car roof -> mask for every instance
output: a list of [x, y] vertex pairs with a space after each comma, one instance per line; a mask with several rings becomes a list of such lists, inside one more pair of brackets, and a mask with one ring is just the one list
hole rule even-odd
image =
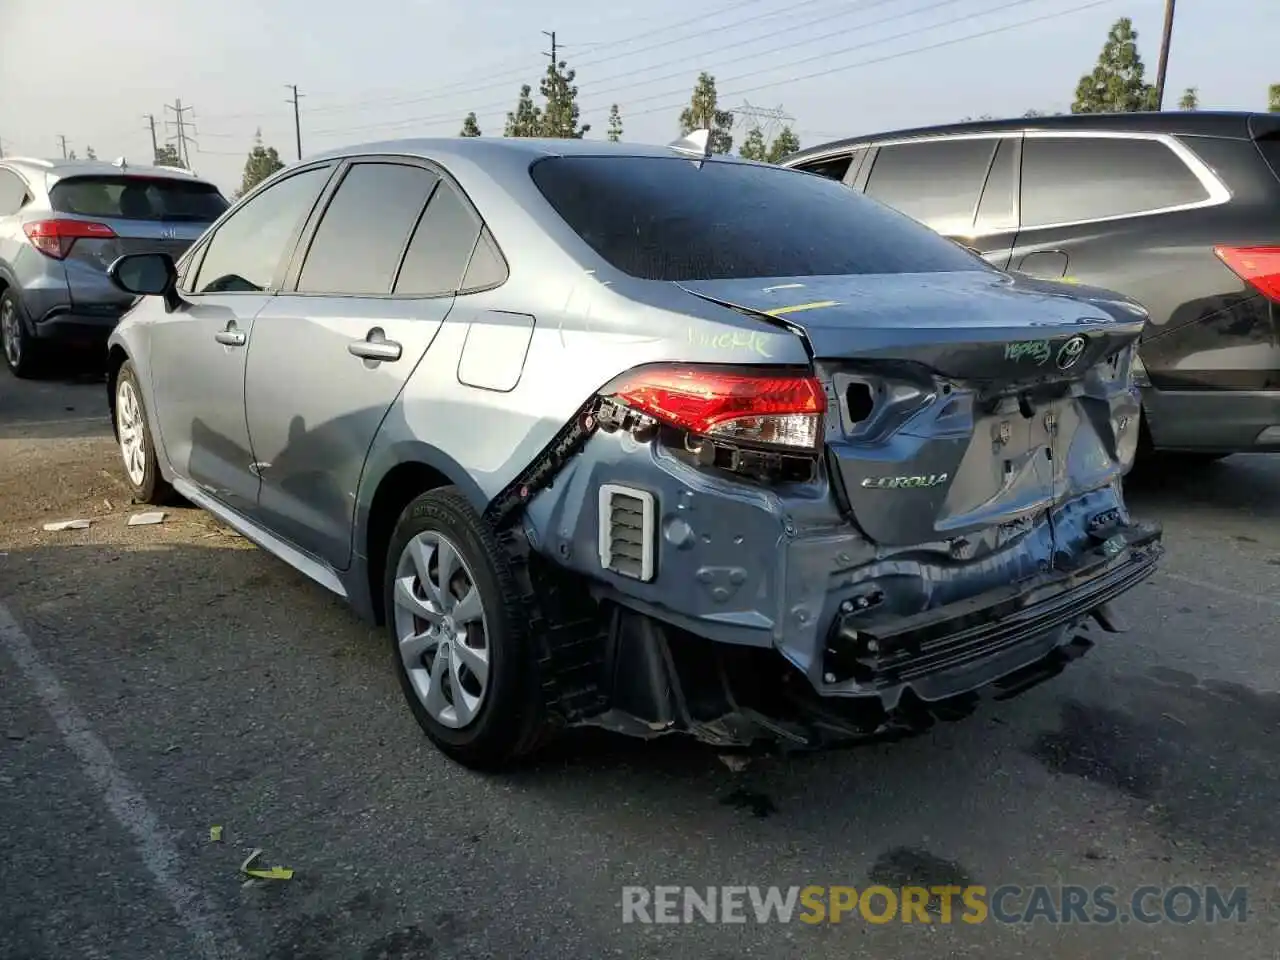
[[1178, 111], [1160, 112], [1073, 114], [972, 121], [871, 133], [828, 142], [807, 148], [789, 156], [783, 162], [787, 164], [840, 149], [884, 140], [1024, 131], [1056, 131], [1066, 133], [1076, 131], [1121, 132], [1249, 139], [1253, 130], [1276, 119], [1275, 115], [1243, 111]]
[[[382, 154], [418, 157], [446, 162], [451, 158], [481, 161], [486, 157], [503, 157], [600, 156], [690, 158], [666, 146], [611, 142], [602, 140], [489, 137], [454, 137], [441, 138], [416, 138], [362, 143], [329, 150], [307, 157], [307, 162], [355, 155]], [[721, 162], [750, 163], [739, 158], [727, 155], [714, 155], [706, 159]]]
[[211, 183], [188, 170], [176, 167], [156, 165], [134, 165], [125, 160], [123, 166], [114, 161], [94, 160], [48, 159], [24, 157], [7, 157], [0, 160], [0, 165], [10, 166], [34, 177], [44, 177], [47, 185], [51, 187], [56, 181], [76, 176], [135, 176], [156, 179], [171, 179], [202, 183]]

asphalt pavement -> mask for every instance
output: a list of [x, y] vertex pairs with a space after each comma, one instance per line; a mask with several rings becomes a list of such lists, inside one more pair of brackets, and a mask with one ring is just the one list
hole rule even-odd
[[[1280, 458], [1237, 456], [1201, 470], [1145, 476], [1128, 485], [1135, 512], [1164, 522], [1169, 553], [1160, 573], [1117, 604], [1130, 625], [1043, 686], [909, 741], [793, 758], [757, 760], [738, 772], [698, 744], [569, 735], [537, 763], [505, 776], [480, 776], [447, 762], [422, 736], [401, 699], [383, 636], [359, 624], [334, 597], [192, 508], [170, 509], [161, 525], [134, 527], [99, 377], [21, 383], [0, 372], [0, 959], [13, 960], [496, 958], [952, 958], [1276, 958], [1280, 867]], [[855, 912], [838, 923], [623, 923], [623, 887], [867, 885], [1111, 886], [1123, 908], [1138, 888], [1247, 889], [1245, 919], [1143, 922], [1122, 909], [1114, 922], [873, 922]], [[262, 865], [292, 868], [292, 879], [244, 881], [240, 863], [256, 848]], [[44, 532], [46, 521], [90, 518], [88, 529]]]

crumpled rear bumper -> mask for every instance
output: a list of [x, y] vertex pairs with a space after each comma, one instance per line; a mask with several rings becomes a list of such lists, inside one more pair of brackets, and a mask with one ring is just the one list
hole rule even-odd
[[1092, 549], [1076, 555], [1068, 569], [1059, 569], [911, 616], [878, 615], [874, 609], [841, 613], [830, 626], [823, 665], [824, 680], [817, 693], [837, 692], [843, 696], [875, 695], [890, 709], [906, 688], [925, 701], [943, 700], [988, 685], [1043, 658], [1072, 639], [1071, 626], [1150, 576], [1163, 553], [1162, 530], [1158, 524], [1135, 523], [1117, 528]]

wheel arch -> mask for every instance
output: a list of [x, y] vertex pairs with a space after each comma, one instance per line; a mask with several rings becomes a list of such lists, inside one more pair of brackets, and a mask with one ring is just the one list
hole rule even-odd
[[118, 440], [118, 427], [116, 421], [116, 386], [121, 368], [130, 358], [126, 350], [117, 343], [113, 343], [109, 346], [106, 372], [108, 403], [113, 436]]
[[366, 575], [362, 586], [368, 591], [369, 609], [376, 624], [385, 624], [383, 584], [387, 559], [386, 555], [396, 523], [407, 505], [422, 494], [447, 486], [454, 486], [481, 513], [489, 502], [481, 489], [457, 461], [434, 446], [420, 441], [407, 441], [394, 445], [377, 458], [366, 471], [357, 510], [355, 537], [357, 553], [363, 560]]

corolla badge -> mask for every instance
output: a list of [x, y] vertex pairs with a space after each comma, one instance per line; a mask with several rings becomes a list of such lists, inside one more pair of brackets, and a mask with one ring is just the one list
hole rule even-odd
[[929, 475], [872, 477], [864, 478], [861, 482], [861, 486], [865, 488], [884, 489], [914, 489], [935, 487], [947, 483], [950, 474], [942, 473]]
[[1074, 335], [1064, 342], [1057, 352], [1056, 363], [1059, 369], [1066, 370], [1074, 366], [1083, 354], [1087, 345], [1086, 338], [1080, 335]]

